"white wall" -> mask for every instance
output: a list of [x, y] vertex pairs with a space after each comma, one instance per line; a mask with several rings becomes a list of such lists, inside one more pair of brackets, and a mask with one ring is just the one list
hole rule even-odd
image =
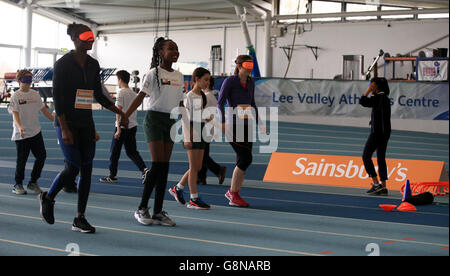
[[[440, 19], [438, 20], [404, 21], [391, 21], [391, 27], [387, 27], [387, 22], [358, 22], [334, 24], [330, 23], [314, 23], [312, 32], [307, 32], [297, 36], [296, 44], [306, 44], [319, 47], [317, 62], [310, 49], [301, 48], [294, 51], [293, 58], [287, 78], [310, 78], [312, 69], [314, 78], [332, 79], [334, 76], [342, 73], [342, 55], [351, 54], [364, 55], [366, 70], [381, 48], [393, 56], [399, 53], [403, 54], [422, 46], [432, 41], [449, 34], [449, 19]], [[238, 53], [242, 54], [247, 52], [242, 32], [239, 27], [229, 27], [225, 28], [170, 31], [170, 37], [178, 44], [180, 51], [179, 62], [209, 62], [210, 49], [211, 45], [223, 45], [225, 31], [226, 37], [224, 63], [225, 73], [229, 74], [232, 69], [232, 62]], [[152, 52], [154, 32], [146, 33], [112, 34], [107, 35], [107, 43], [101, 38], [98, 43], [98, 58], [102, 67], [114, 67], [131, 71], [136, 69], [143, 73], [149, 69]], [[256, 50], [262, 75], [265, 68], [264, 51], [264, 27], [251, 25], [249, 29], [251, 38]], [[287, 66], [287, 59], [282, 49], [276, 47], [273, 51], [273, 77], [283, 77]], [[278, 38], [277, 45], [282, 46], [292, 44], [292, 34], [288, 33], [284, 37]], [[449, 37], [428, 47], [433, 48], [449, 48]], [[383, 76], [384, 70], [380, 67], [379, 75]], [[408, 69], [410, 64], [405, 64]]]
[[[331, 79], [335, 76], [342, 73], [342, 56], [348, 54], [365, 55], [365, 69], [367, 69], [381, 48], [393, 56], [398, 53], [405, 54], [430, 42], [449, 34], [449, 19], [438, 20], [404, 21], [391, 21], [391, 27], [387, 27], [387, 22], [357, 22], [336, 24], [328, 23], [315, 23], [312, 32], [306, 32], [297, 37], [296, 44], [306, 44], [319, 47], [317, 62], [310, 50], [306, 48], [295, 50], [287, 78], [310, 78], [312, 69], [314, 78], [321, 79]], [[170, 31], [170, 37], [178, 44], [180, 52], [179, 62], [209, 62], [210, 50], [211, 45], [223, 45], [225, 32], [226, 36], [224, 63], [225, 73], [229, 75], [232, 71], [232, 64], [237, 54], [243, 54], [247, 52], [243, 35], [239, 26], [225, 28]], [[139, 70], [141, 75], [149, 69], [151, 60], [154, 32], [142, 33], [116, 34], [107, 35], [107, 42], [100, 39], [98, 43], [98, 59], [102, 67], [113, 67], [130, 71]], [[448, 134], [448, 121], [439, 121], [393, 120], [393, 129], [422, 131]], [[265, 73], [264, 46], [264, 27], [251, 25], [249, 29], [251, 38], [256, 50], [261, 72]], [[367, 120], [357, 120], [311, 116], [311, 118], [303, 118], [309, 123], [363, 126], [367, 126]], [[287, 59], [282, 49], [276, 47], [273, 51], [273, 77], [283, 77], [287, 66]], [[293, 34], [289, 33], [277, 41], [277, 46], [284, 46], [292, 44]], [[433, 48], [449, 48], [449, 37], [427, 47]], [[404, 76], [411, 71], [410, 64], [405, 62], [403, 67], [407, 68], [396, 76]], [[286, 120], [302, 120], [302, 118], [284, 118]], [[380, 67], [379, 76], [383, 76], [384, 70]], [[115, 79], [111, 78], [109, 83], [113, 83]]]
[[[449, 34], [449, 20], [413, 21], [391, 21], [391, 27], [387, 27], [387, 22], [382, 21], [372, 22], [358, 22], [338, 24], [313, 24], [313, 32], [307, 32], [297, 36], [295, 44], [305, 44], [319, 47], [317, 62], [309, 49], [304, 48], [294, 51], [293, 58], [294, 66], [291, 65], [287, 78], [309, 78], [311, 74], [311, 68], [314, 72], [314, 78], [320, 78], [329, 79], [342, 73], [342, 55], [364, 55], [366, 70], [381, 49], [393, 55], [407, 53], [432, 41]], [[284, 76], [287, 59], [281, 49], [274, 49], [274, 76]], [[284, 37], [278, 39], [278, 47], [292, 44], [293, 35], [289, 34]], [[449, 48], [449, 37], [430, 46], [432, 48]], [[384, 71], [382, 67], [379, 71], [379, 75], [383, 77]], [[380, 66], [385, 62], [379, 62]]]
[[[211, 45], [222, 45], [223, 50], [224, 31], [226, 35], [226, 39], [225, 43], [226, 51], [224, 55], [225, 67], [225, 71], [228, 75], [231, 71], [232, 61], [236, 58], [236, 53], [243, 54], [247, 53], [243, 35], [240, 28], [219, 28], [215, 29], [206, 29], [175, 31], [170, 31], [170, 38], [177, 43], [180, 52], [179, 63], [202, 62], [206, 62], [209, 64]], [[102, 67], [111, 67], [130, 71], [135, 70], [139, 70], [141, 74], [149, 70], [152, 56], [152, 51], [154, 36], [152, 31], [147, 33], [111, 34], [106, 35], [107, 41], [102, 36], [97, 43], [97, 57]], [[257, 43], [262, 50], [257, 49], [257, 55], [262, 57], [264, 53], [263, 34], [263, 27], [249, 26], [250, 34], [253, 41], [256, 39]], [[254, 30], [258, 28], [258, 35]]]

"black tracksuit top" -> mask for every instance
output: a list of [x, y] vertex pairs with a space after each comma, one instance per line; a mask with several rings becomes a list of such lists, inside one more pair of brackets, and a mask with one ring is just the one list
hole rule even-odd
[[94, 127], [94, 123], [91, 109], [75, 109], [75, 103], [76, 95], [78, 89], [89, 90], [93, 90], [95, 100], [107, 109], [114, 103], [102, 92], [102, 87], [100, 77], [100, 67], [98, 61], [88, 55], [84, 69], [76, 62], [74, 50], [59, 59], [54, 65], [53, 82], [53, 99], [56, 113], [55, 120], [55, 125], [59, 127], [59, 121], [56, 116], [66, 115], [67, 124], [76, 127]]
[[377, 94], [370, 97], [364, 96], [360, 97], [360, 104], [364, 107], [372, 107], [370, 126], [371, 124], [371, 133], [379, 134], [383, 134], [387, 135], [391, 133], [391, 108], [390, 99], [382, 92]]

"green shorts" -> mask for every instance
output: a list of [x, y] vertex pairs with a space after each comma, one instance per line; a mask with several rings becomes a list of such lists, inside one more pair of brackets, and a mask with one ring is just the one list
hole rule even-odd
[[156, 141], [173, 142], [170, 134], [172, 126], [176, 123], [176, 120], [170, 118], [170, 113], [166, 113], [154, 111], [147, 111], [143, 123], [143, 128], [145, 137], [147, 143]]

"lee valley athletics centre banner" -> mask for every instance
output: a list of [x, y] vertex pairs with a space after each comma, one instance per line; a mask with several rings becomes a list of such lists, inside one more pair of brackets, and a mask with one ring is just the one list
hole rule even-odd
[[[309, 80], [261, 79], [256, 81], [255, 98], [257, 106], [278, 107], [279, 116], [299, 116], [303, 115], [357, 117], [370, 117], [371, 108], [364, 108], [359, 105], [359, 100], [368, 87], [369, 81], [342, 81], [320, 80]], [[442, 83], [435, 83], [417, 82], [413, 83], [401, 82], [390, 82], [391, 118], [431, 120], [448, 120], [449, 106], [449, 87], [448, 82]]]
[[[371, 109], [359, 106], [359, 100], [368, 87], [369, 81], [294, 80], [276, 79], [261, 79], [256, 82], [255, 99], [257, 106], [278, 107], [278, 116], [308, 116], [339, 117], [370, 117]], [[367, 188], [368, 176], [364, 168], [361, 157], [337, 156], [273, 152], [265, 174], [264, 181], [275, 182], [312, 184]], [[449, 89], [448, 82], [433, 83], [419, 82], [414, 83], [404, 82], [390, 82], [391, 118], [402, 119], [441, 120], [449, 120]], [[387, 159], [387, 165], [391, 189], [399, 190], [402, 185], [408, 180], [413, 182], [434, 181], [448, 181], [443, 161], [404, 160], [398, 159]], [[378, 164], [375, 157], [374, 164]]]

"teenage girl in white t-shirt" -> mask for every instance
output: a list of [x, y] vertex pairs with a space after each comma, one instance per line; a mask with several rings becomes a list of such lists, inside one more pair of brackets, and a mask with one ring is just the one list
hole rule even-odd
[[[169, 218], [166, 212], [162, 210], [169, 169], [169, 163], [174, 143], [170, 133], [172, 126], [176, 121], [170, 118], [170, 114], [173, 109], [178, 107], [182, 104], [184, 85], [184, 76], [178, 71], [172, 69], [172, 64], [178, 60], [179, 56], [178, 45], [173, 41], [168, 39], [158, 38], [153, 48], [153, 57], [150, 71], [146, 75], [142, 82], [141, 90], [124, 115], [128, 117], [141, 105], [145, 96], [149, 95], [148, 108], [143, 124], [144, 134], [146, 138], [151, 156], [152, 161], [152, 165], [150, 170], [146, 172], [143, 178], [144, 189], [141, 202], [134, 215], [138, 222], [145, 225], [158, 224], [166, 226], [174, 226], [177, 224]], [[148, 205], [151, 194], [154, 188], [156, 190], [153, 216], [150, 216]]]
[[[213, 160], [210, 156], [210, 143], [208, 140], [205, 146], [202, 169], [198, 172], [198, 179], [197, 183], [205, 185], [207, 184], [206, 179], [207, 170], [209, 170], [217, 176], [219, 180], [219, 184], [223, 184], [226, 174], [226, 167], [220, 165]], [[216, 91], [218, 94], [219, 90], [214, 90], [215, 82], [214, 78], [211, 76], [209, 87], [208, 87], [202, 91], [206, 94], [207, 102], [206, 108], [212, 113], [216, 114], [216, 109], [218, 101], [215, 95]], [[218, 134], [213, 132], [210, 133], [215, 136]]]
[[206, 204], [198, 195], [197, 186], [197, 176], [202, 166], [203, 157], [206, 144], [202, 136], [203, 125], [212, 119], [202, 119], [202, 112], [208, 102], [206, 96], [202, 90], [208, 87], [211, 75], [208, 70], [200, 67], [194, 70], [192, 77], [194, 84], [193, 88], [186, 96], [184, 103], [186, 109], [187, 117], [183, 119], [183, 124], [184, 146], [187, 149], [189, 162], [189, 169], [184, 175], [177, 185], [169, 189], [169, 192], [180, 204], [185, 205], [183, 190], [187, 182], [188, 183], [190, 192], [190, 200], [186, 208], [202, 210], [210, 209], [210, 205]]

